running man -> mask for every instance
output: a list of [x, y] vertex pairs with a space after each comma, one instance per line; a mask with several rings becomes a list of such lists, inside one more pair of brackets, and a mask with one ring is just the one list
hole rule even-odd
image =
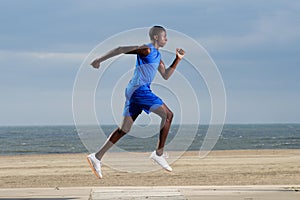
[[173, 113], [162, 100], [151, 91], [150, 86], [158, 70], [162, 77], [166, 80], [172, 75], [181, 59], [184, 57], [185, 51], [182, 49], [176, 48], [176, 57], [171, 65], [167, 68], [161, 59], [161, 55], [158, 48], [164, 47], [167, 42], [167, 37], [166, 30], [160, 26], [153, 26], [149, 31], [151, 43], [140, 46], [122, 46], [114, 49], [102, 56], [94, 60], [91, 64], [96, 69], [100, 67], [100, 63], [112, 57], [122, 54], [136, 54], [136, 65], [133, 76], [128, 85], [125, 92], [126, 99], [123, 114], [124, 117], [121, 126], [112, 132], [105, 143], [98, 152], [88, 155], [87, 159], [94, 173], [98, 178], [102, 178], [101, 164], [101, 160], [104, 154], [123, 136], [129, 132], [134, 122], [142, 111], [144, 111], [148, 114], [152, 112], [158, 115], [161, 119], [160, 132], [157, 146], [155, 151], [152, 152], [150, 158], [167, 171], [173, 171], [165, 159], [163, 153], [165, 144], [169, 131], [173, 117]]

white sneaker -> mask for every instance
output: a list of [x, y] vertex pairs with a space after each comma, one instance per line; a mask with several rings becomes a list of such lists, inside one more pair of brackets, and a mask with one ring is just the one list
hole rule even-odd
[[87, 156], [87, 160], [90, 165], [91, 168], [93, 172], [98, 178], [102, 178], [102, 174], [101, 167], [102, 165], [100, 160], [99, 160], [95, 157], [95, 153], [93, 153]]
[[161, 167], [170, 172], [172, 171], [172, 169], [167, 162], [164, 157], [165, 157], [164, 155], [158, 156], [156, 153], [156, 151], [153, 151], [150, 156], [151, 159], [161, 166]]

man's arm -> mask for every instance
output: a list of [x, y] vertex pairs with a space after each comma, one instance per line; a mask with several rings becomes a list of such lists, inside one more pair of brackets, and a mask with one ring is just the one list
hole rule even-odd
[[137, 54], [144, 57], [148, 55], [149, 53], [150, 55], [150, 51], [151, 51], [149, 47], [147, 45], [143, 45], [141, 46], [137, 46], [132, 50], [130, 50], [124, 53], [129, 54]]
[[181, 59], [184, 57], [185, 51], [181, 49], [176, 49], [176, 57], [172, 63], [167, 69], [165, 66], [165, 65], [162, 60], [161, 60], [160, 64], [158, 68], [158, 70], [163, 78], [166, 80], [172, 75]]
[[124, 53], [125, 54], [138, 54], [142, 56], [146, 56], [150, 53], [150, 49], [148, 46], [144, 45], [140, 46], [121, 46], [116, 48], [112, 50], [100, 57], [93, 60], [91, 64], [94, 68], [98, 68], [100, 67], [100, 63], [110, 58]]

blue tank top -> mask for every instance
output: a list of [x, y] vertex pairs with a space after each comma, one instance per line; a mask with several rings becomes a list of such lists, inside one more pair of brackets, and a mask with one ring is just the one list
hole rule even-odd
[[154, 78], [158, 69], [159, 63], [160, 65], [161, 56], [160, 52], [155, 48], [153, 44], [149, 43], [151, 44], [146, 45], [150, 48], [151, 52], [145, 57], [138, 55], [137, 54], [136, 65], [133, 76], [130, 82], [129, 83], [127, 88], [133, 87], [136, 89], [144, 85], [150, 85]]

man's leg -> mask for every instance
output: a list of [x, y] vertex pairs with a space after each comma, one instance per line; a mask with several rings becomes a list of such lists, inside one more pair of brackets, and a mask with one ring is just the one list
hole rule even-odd
[[165, 144], [169, 131], [172, 122], [173, 116], [173, 114], [171, 110], [164, 104], [162, 106], [153, 111], [152, 112], [160, 116], [161, 118], [160, 133], [157, 147], [156, 151], [157, 155], [161, 156], [163, 153]]
[[129, 132], [131, 128], [133, 123], [136, 119], [139, 116], [137, 115], [135, 116], [125, 116], [121, 125], [121, 128], [118, 128], [112, 132], [107, 140], [101, 148], [95, 155], [97, 159], [101, 160], [103, 156], [118, 140]]

